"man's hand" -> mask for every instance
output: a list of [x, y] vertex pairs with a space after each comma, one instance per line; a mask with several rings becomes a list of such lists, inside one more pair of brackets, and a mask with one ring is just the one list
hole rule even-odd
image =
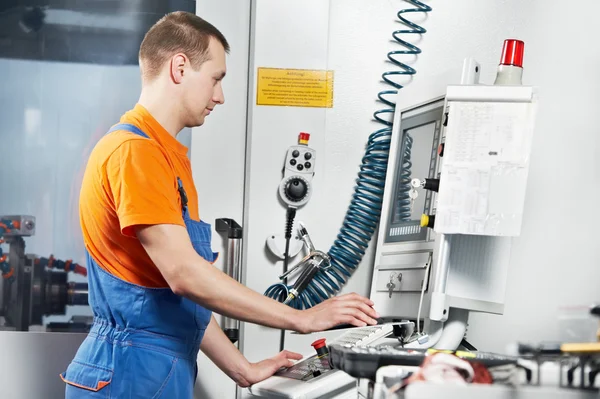
[[291, 367], [294, 363], [290, 360], [299, 360], [304, 357], [300, 354], [284, 350], [275, 356], [257, 363], [250, 363], [244, 379], [237, 384], [241, 387], [247, 387], [264, 380], [270, 377], [282, 367]]
[[298, 328], [299, 332], [304, 333], [323, 331], [341, 324], [350, 324], [359, 327], [378, 324], [375, 319], [381, 317], [373, 308], [374, 303], [370, 300], [355, 293], [353, 293], [331, 298], [313, 307], [301, 312], [301, 319]]

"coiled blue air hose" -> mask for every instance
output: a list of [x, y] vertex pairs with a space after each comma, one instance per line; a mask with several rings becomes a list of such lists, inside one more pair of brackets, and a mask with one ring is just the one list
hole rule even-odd
[[[407, 28], [394, 31], [392, 35], [395, 41], [402, 45], [404, 49], [392, 51], [387, 54], [387, 59], [401, 70], [383, 72], [382, 79], [394, 88], [378, 92], [378, 99], [389, 107], [374, 112], [374, 120], [386, 126], [370, 134], [352, 200], [337, 238], [328, 252], [331, 258], [331, 267], [320, 270], [302, 293], [289, 304], [298, 310], [309, 308], [337, 294], [352, 275], [360, 262], [379, 222], [381, 212], [391, 138], [395, 102], [386, 98], [390, 96], [394, 98], [403, 86], [392, 79], [393, 76], [413, 76], [416, 70], [395, 58], [400, 55], [415, 55], [422, 52], [418, 47], [401, 39], [400, 34], [422, 34], [426, 32], [424, 28], [406, 19], [403, 14], [418, 12], [429, 12], [433, 9], [419, 0], [403, 0], [415, 6], [415, 8], [401, 9], [396, 15]], [[279, 283], [270, 286], [264, 294], [283, 303], [291, 287]], [[409, 151], [413, 139], [407, 136], [404, 143], [404, 149]], [[410, 180], [403, 186], [403, 190], [410, 191]], [[384, 114], [391, 118], [387, 121]], [[403, 211], [406, 217], [404, 209], [411, 209], [405, 206]]]
[[396, 220], [405, 221], [410, 220], [412, 211], [411, 210], [411, 200], [409, 194], [411, 187], [412, 163], [411, 159], [413, 138], [407, 133], [406, 133], [403, 139], [402, 147], [403, 159], [399, 181], [399, 188], [397, 198], [396, 216], [395, 216]]

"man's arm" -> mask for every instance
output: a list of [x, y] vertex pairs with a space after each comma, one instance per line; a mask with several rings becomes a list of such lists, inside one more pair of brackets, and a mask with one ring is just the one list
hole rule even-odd
[[247, 360], [230, 341], [221, 329], [213, 315], [205, 333], [200, 346], [203, 353], [227, 375], [241, 387], [247, 387], [272, 375], [281, 367], [289, 367], [293, 365], [289, 359], [300, 360], [302, 355], [284, 351], [275, 357], [255, 364], [250, 364]]
[[183, 226], [166, 224], [147, 226], [136, 226], [136, 233], [141, 243], [154, 263], [160, 271], [174, 293], [186, 297], [207, 308], [227, 316], [275, 328], [304, 332], [321, 331], [345, 323], [361, 326], [369, 324], [377, 324], [375, 318], [379, 317], [372, 307], [373, 302], [363, 297], [353, 294], [333, 298], [305, 311], [299, 311], [247, 288], [213, 266], [196, 253], [192, 245], [187, 232]]

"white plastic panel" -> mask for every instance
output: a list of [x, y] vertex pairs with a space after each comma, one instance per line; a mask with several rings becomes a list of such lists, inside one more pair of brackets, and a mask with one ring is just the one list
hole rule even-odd
[[[481, 86], [481, 94], [478, 98], [478, 86], [465, 86], [464, 101], [447, 101], [449, 113], [435, 227], [435, 232], [449, 234], [468, 234], [498, 236], [519, 236], [521, 230], [536, 105], [532, 89], [520, 87], [497, 87]], [[496, 90], [501, 102], [489, 102]], [[454, 97], [460, 97], [460, 90], [453, 86]], [[528, 95], [532, 102], [523, 102]], [[514, 102], [509, 101], [514, 90]]]
[[[449, 237], [450, 244], [449, 271], [446, 290], [446, 294], [453, 297], [502, 304], [504, 303], [508, 268], [510, 258], [511, 238], [456, 235]], [[495, 309], [490, 308], [492, 313]]]

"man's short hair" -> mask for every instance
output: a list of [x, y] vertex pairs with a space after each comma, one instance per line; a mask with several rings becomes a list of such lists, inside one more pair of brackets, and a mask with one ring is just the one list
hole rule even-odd
[[198, 69], [201, 64], [209, 59], [208, 49], [211, 38], [218, 40], [227, 52], [229, 52], [229, 45], [223, 34], [214, 26], [196, 15], [188, 12], [177, 11], [166, 15], [153, 25], [146, 34], [140, 46], [139, 57], [143, 81], [150, 81], [157, 77], [165, 63], [174, 55], [178, 53], [184, 53], [189, 59], [193, 68]]

